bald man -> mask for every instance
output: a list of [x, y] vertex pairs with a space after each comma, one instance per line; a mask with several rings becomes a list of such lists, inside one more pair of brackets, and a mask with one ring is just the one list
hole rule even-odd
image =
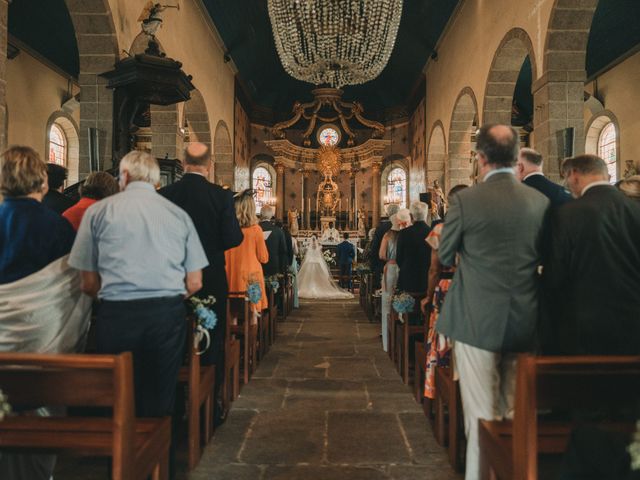
[[492, 420], [512, 415], [516, 353], [529, 351], [533, 346], [538, 307], [537, 268], [540, 263], [540, 238], [545, 214], [550, 202], [542, 193], [519, 182], [513, 173], [518, 151], [518, 135], [512, 127], [504, 125], [488, 125], [482, 127], [477, 135], [476, 146], [480, 183], [474, 187], [462, 190], [450, 197], [438, 254], [440, 261], [446, 265], [453, 265], [458, 255], [458, 268], [438, 319], [437, 330], [454, 340], [454, 350], [464, 411], [465, 430], [467, 437], [466, 480], [479, 479], [478, 419]]
[[[192, 219], [210, 264], [203, 271], [203, 287], [197, 295], [203, 298], [211, 294], [217, 299], [214, 308], [219, 320], [213, 333], [211, 347], [202, 357], [203, 363], [216, 364], [216, 392], [221, 393], [220, 387], [224, 384], [224, 344], [226, 321], [226, 299], [228, 291], [225, 269], [224, 251], [239, 245], [243, 238], [235, 213], [232, 192], [208, 181], [212, 167], [211, 157], [209, 147], [202, 143], [194, 142], [186, 148], [183, 161], [185, 174], [181, 180], [160, 190], [159, 193], [186, 211]], [[217, 402], [216, 418], [219, 422], [224, 419], [225, 414], [221, 400]]]

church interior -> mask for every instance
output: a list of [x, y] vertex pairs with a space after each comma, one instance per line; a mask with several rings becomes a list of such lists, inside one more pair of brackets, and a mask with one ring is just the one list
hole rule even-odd
[[[433, 297], [428, 259], [422, 272], [425, 285], [392, 288], [386, 286], [395, 258], [383, 258], [380, 241], [385, 231], [395, 231], [395, 212], [413, 215], [422, 201], [429, 219], [427, 231], [444, 220], [440, 249], [446, 248], [447, 212], [463, 212], [448, 192], [466, 185], [459, 198], [489, 184], [482, 150], [483, 125], [503, 125], [515, 134], [518, 148], [535, 150], [543, 159], [538, 174], [570, 190], [565, 159], [599, 157], [611, 185], [635, 181], [634, 203], [640, 211], [640, 0], [0, 0], [0, 152], [18, 144], [30, 147], [46, 163], [67, 169], [60, 193], [76, 202], [96, 172], [107, 172], [120, 182], [131, 151], [150, 153], [161, 174], [155, 188], [165, 190], [196, 172], [185, 158], [190, 148], [204, 145], [212, 158], [203, 175], [234, 206], [245, 240], [249, 237], [237, 209], [243, 193], [252, 196], [255, 215], [284, 229], [290, 250], [297, 245], [285, 270], [251, 279], [245, 293], [217, 299], [217, 318], [226, 322], [219, 345], [202, 326], [188, 324], [173, 416], [139, 415], [130, 355], [105, 355], [101, 361], [92, 346], [100, 329], [89, 328], [85, 351], [68, 350], [45, 356], [2, 330], [16, 320], [8, 306], [11, 284], [0, 277], [0, 477], [7, 479], [514, 480], [611, 478], [620, 480], [640, 479], [640, 349], [615, 355], [539, 356], [534, 349], [519, 351], [515, 383], [515, 411], [506, 419], [480, 417], [471, 428], [465, 422], [469, 395], [454, 364], [438, 363], [434, 305], [421, 308], [421, 300]], [[316, 237], [330, 276], [346, 295], [339, 299], [298, 296], [300, 263]], [[583, 437], [576, 427], [584, 424], [545, 414], [577, 406], [627, 412], [634, 408], [630, 418], [610, 422], [618, 435]], [[635, 250], [612, 255], [624, 263], [623, 273], [639, 285], [640, 229], [628, 227]], [[640, 291], [615, 287], [596, 296], [617, 298], [640, 324]], [[460, 275], [473, 262], [469, 237], [461, 237], [452, 291], [469, 288]], [[220, 349], [215, 366], [201, 361], [199, 348]], [[251, 284], [262, 288], [264, 308], [256, 310], [250, 291]], [[348, 270], [342, 268], [341, 241], [353, 245]], [[24, 411], [50, 405], [68, 410], [39, 416]], [[221, 262], [219, 276], [235, 257], [226, 252], [214, 257]], [[418, 264], [416, 251], [406, 247], [405, 262]], [[469, 310], [488, 311], [491, 296]], [[485, 207], [500, 214], [509, 202]], [[273, 256], [267, 230], [262, 242]], [[519, 289], [511, 276], [502, 285]], [[103, 296], [94, 299], [93, 320]], [[490, 267], [502, 272], [510, 260]], [[589, 440], [597, 444], [596, 453], [589, 454]], [[54, 463], [38, 464], [39, 455]], [[600, 318], [606, 331], [610, 318]]]

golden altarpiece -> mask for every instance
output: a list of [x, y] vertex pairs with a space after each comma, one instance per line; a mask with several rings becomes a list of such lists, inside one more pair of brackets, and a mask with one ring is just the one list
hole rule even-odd
[[[382, 153], [392, 142], [383, 138], [386, 129], [381, 123], [366, 119], [363, 115], [363, 106], [357, 102], [347, 102], [342, 99], [342, 90], [332, 88], [319, 88], [312, 91], [315, 100], [307, 103], [296, 102], [293, 107], [293, 118], [277, 124], [272, 129], [273, 140], [266, 140], [266, 145], [274, 152], [276, 171], [279, 177], [289, 168], [301, 175], [302, 197], [300, 202], [301, 234], [322, 233], [332, 224], [344, 231], [362, 237], [366, 231], [368, 214], [358, 203], [355, 180], [356, 173], [368, 167], [379, 173], [383, 158]], [[374, 192], [372, 217], [374, 224], [379, 215], [379, 202], [380, 182], [379, 175], [374, 175]], [[300, 122], [308, 122], [301, 139], [295, 143], [287, 137], [287, 130]], [[280, 218], [294, 218], [298, 209], [285, 215], [283, 201], [276, 203], [277, 213]], [[370, 132], [364, 140], [358, 142], [352, 125], [358, 125]], [[339, 182], [345, 176], [349, 178], [350, 191], [340, 191]], [[277, 180], [277, 199], [284, 199], [284, 182]], [[320, 179], [317, 188], [310, 188], [310, 177], [315, 173]], [[312, 141], [314, 133], [317, 142]]]

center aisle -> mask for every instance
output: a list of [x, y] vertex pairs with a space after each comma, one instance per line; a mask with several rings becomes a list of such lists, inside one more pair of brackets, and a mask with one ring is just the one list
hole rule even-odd
[[355, 301], [305, 302], [283, 323], [279, 323], [279, 336], [249, 384], [242, 388], [240, 396], [234, 403], [227, 422], [217, 430], [197, 469], [186, 478], [193, 480], [215, 479], [220, 480], [372, 480], [385, 479], [408, 480], [418, 479], [441, 480], [458, 479], [448, 464], [444, 449], [436, 443], [421, 408], [416, 404], [408, 387], [404, 386], [387, 356], [381, 349], [378, 324], [369, 323], [356, 300]]

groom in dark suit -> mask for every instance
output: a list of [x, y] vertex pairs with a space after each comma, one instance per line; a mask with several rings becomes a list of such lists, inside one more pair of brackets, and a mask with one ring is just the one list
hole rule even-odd
[[[192, 219], [210, 264], [203, 271], [203, 287], [196, 295], [202, 298], [212, 294], [217, 300], [213, 307], [218, 319], [216, 327], [213, 331], [211, 346], [202, 357], [203, 363], [216, 365], [215, 381], [217, 393], [224, 382], [224, 345], [226, 325], [226, 306], [228, 287], [226, 276], [224, 251], [239, 245], [244, 238], [236, 217], [232, 192], [212, 183], [207, 180], [212, 166], [209, 148], [201, 143], [192, 143], [185, 149], [184, 160], [185, 174], [180, 181], [161, 189], [159, 193], [186, 211]], [[221, 414], [218, 408], [217, 416]]]
[[349, 237], [349, 233], [343, 233], [343, 241], [336, 248], [336, 254], [340, 270], [340, 285], [342, 288], [351, 289], [352, 264], [355, 257], [355, 249], [352, 243], [348, 241]]
[[563, 187], [555, 183], [543, 175], [543, 158], [541, 154], [530, 148], [522, 148], [519, 152], [515, 170], [517, 179], [526, 185], [537, 190], [549, 199], [552, 207], [558, 207], [568, 202], [572, 199], [571, 194]]

